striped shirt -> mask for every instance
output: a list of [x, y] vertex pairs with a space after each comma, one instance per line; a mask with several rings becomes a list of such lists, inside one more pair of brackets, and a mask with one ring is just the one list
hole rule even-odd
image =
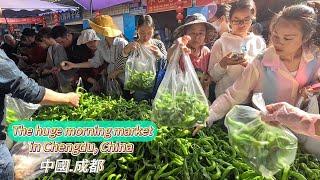
[[110, 65], [113, 67], [109, 69], [115, 70], [122, 69], [123, 67], [124, 62], [121, 62], [122, 60], [123, 59], [118, 57], [122, 54], [123, 47], [124, 48], [128, 43], [125, 39], [117, 37], [116, 37], [113, 42], [113, 43], [110, 47], [105, 43], [107, 42], [101, 42], [93, 58], [88, 60], [90, 61], [89, 62], [94, 66], [92, 67], [97, 68], [99, 67], [105, 62], [109, 63], [108, 70]]

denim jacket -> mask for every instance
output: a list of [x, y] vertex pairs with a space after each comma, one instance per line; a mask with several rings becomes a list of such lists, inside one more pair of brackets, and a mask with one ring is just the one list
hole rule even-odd
[[[43, 98], [45, 93], [45, 88], [39, 85], [33, 80], [27, 77], [23, 72], [18, 69], [13, 60], [8, 57], [3, 50], [0, 50], [0, 123], [4, 118], [4, 114], [5, 108], [4, 106], [5, 94], [12, 94], [12, 97], [18, 98], [23, 100], [27, 102], [35, 103], [39, 103]], [[0, 134], [0, 139], [5, 138], [4, 134]], [[0, 131], [4, 128], [0, 127]]]

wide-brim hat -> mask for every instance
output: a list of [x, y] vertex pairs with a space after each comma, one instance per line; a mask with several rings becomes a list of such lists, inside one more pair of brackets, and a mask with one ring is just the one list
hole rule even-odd
[[81, 35], [79, 37], [77, 41], [77, 45], [80, 45], [85, 44], [91, 41], [99, 41], [100, 39], [97, 35], [95, 31], [92, 29], [88, 29], [81, 31]]
[[93, 18], [95, 19], [89, 20], [90, 27], [98, 33], [103, 35], [107, 37], [116, 37], [122, 34], [122, 32], [121, 31], [113, 21], [112, 17], [107, 15], [100, 15]]
[[216, 30], [213, 25], [206, 20], [205, 16], [199, 13], [195, 13], [195, 14], [187, 16], [185, 19], [185, 23], [177, 28], [174, 32], [173, 34], [173, 38], [176, 39], [184, 35], [186, 28], [190, 27], [191, 25], [198, 24], [204, 24], [206, 27], [206, 37], [210, 34], [211, 34], [212, 31], [216, 31]]

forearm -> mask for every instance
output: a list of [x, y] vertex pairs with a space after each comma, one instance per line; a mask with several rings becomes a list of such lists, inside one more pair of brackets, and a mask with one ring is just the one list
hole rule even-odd
[[79, 63], [75, 64], [75, 68], [94, 68], [94, 66], [89, 62], [82, 62], [84, 63]]
[[52, 90], [46, 88], [45, 90], [45, 94], [43, 98], [40, 103], [42, 105], [51, 105], [64, 104], [68, 104], [69, 100], [69, 98], [65, 95], [67, 94], [58, 93]]

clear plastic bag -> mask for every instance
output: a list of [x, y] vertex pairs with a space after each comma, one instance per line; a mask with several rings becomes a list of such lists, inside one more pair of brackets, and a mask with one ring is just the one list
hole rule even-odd
[[130, 90], [150, 91], [151, 92], [154, 86], [156, 73], [156, 59], [153, 53], [143, 45], [140, 45], [140, 47], [132, 53], [133, 54], [129, 56], [127, 63], [126, 61], [125, 76], [125, 89]]
[[29, 150], [29, 144], [27, 143], [16, 143], [12, 148], [10, 152], [11, 152], [14, 163], [14, 168], [15, 178], [17, 179], [21, 179], [28, 180], [35, 179], [45, 172], [45, 170], [41, 168], [41, 163], [49, 159], [50, 161], [54, 161], [62, 157], [62, 153], [46, 153], [42, 152], [38, 153], [30, 153]]
[[197, 124], [203, 124], [205, 120], [208, 116], [209, 108], [208, 102], [198, 78], [192, 64], [189, 56], [181, 52], [181, 48], [177, 48], [174, 52], [170, 61], [163, 79], [159, 87], [155, 98], [153, 103], [153, 107], [152, 120], [157, 122], [160, 125], [175, 127], [188, 128], [192, 127]]
[[258, 108], [263, 111], [259, 111], [251, 107], [238, 105], [233, 107], [226, 116], [225, 123], [228, 129], [229, 140], [231, 144], [244, 160], [251, 165], [265, 177], [270, 178], [280, 170], [284, 168], [288, 168], [295, 160], [298, 144], [296, 136], [287, 129], [280, 126], [276, 127], [266, 123], [261, 120], [262, 116], [266, 112], [263, 100], [261, 95], [253, 96], [253, 101]]
[[116, 97], [120, 97], [122, 94], [122, 90], [120, 84], [117, 79], [112, 79], [108, 80], [104, 74], [101, 78], [101, 82], [103, 91], [104, 94], [109, 96]]
[[9, 95], [6, 95], [5, 98], [5, 105], [6, 109], [5, 118], [7, 124], [9, 124], [17, 120], [26, 120], [30, 118], [33, 114], [40, 106], [41, 105], [37, 104], [27, 103], [20, 99], [14, 98]]

